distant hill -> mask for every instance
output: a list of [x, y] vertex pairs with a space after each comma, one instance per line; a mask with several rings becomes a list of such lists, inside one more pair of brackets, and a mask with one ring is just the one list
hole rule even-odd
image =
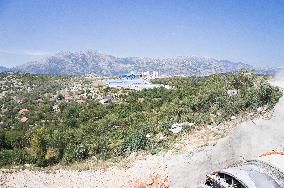
[[268, 68], [264, 69], [258, 69], [255, 71], [259, 74], [274, 75], [280, 72], [284, 71], [284, 68]]
[[42, 61], [35, 61], [13, 68], [12, 70], [21, 72], [45, 74], [58, 74], [79, 75], [91, 73], [102, 76], [113, 76], [118, 75], [132, 71], [140, 72], [145, 71], [157, 71], [161, 74], [166, 75], [171, 75], [200, 76], [209, 75], [213, 73], [220, 73], [236, 71], [243, 68], [246, 69], [253, 69], [253, 67], [249, 65], [238, 62], [233, 62], [226, 60], [217, 60], [212, 58], [198, 57], [182, 57], [161, 59], [149, 58], [133, 57], [121, 58], [92, 51], [89, 51], [73, 53], [69, 52], [62, 52], [50, 57], [49, 57]]
[[9, 69], [3, 66], [0, 66], [0, 73], [3, 72], [10, 70]]

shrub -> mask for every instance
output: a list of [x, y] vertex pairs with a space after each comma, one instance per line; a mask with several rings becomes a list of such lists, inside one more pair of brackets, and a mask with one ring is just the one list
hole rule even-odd
[[0, 151], [3, 147], [3, 149], [6, 148], [5, 137], [5, 132], [1, 130], [0, 131]]
[[26, 142], [25, 136], [26, 132], [22, 130], [18, 130], [14, 129], [16, 130], [10, 130], [5, 132], [5, 136], [4, 137], [5, 141], [5, 145], [9, 148], [22, 148], [27, 144], [27, 140]]
[[83, 145], [80, 145], [76, 148], [75, 153], [75, 155], [76, 159], [81, 160], [87, 159], [89, 156], [89, 150], [88, 146], [81, 144]]
[[46, 153], [45, 158], [42, 162], [42, 166], [49, 166], [57, 163], [61, 160], [62, 156], [61, 152], [58, 149], [54, 148], [48, 148]]
[[45, 157], [47, 150], [47, 141], [46, 137], [47, 133], [46, 128], [43, 126], [38, 126], [33, 129], [31, 139], [31, 147], [35, 155], [35, 160], [36, 158], [37, 163], [39, 166], [44, 165]]
[[69, 163], [74, 161], [87, 159], [89, 156], [89, 147], [86, 145], [82, 144], [80, 145], [68, 144], [64, 151], [63, 160], [65, 163]]
[[274, 106], [277, 102], [279, 97], [281, 96], [281, 93], [278, 88], [276, 88], [264, 82], [263, 81], [260, 85], [259, 92], [259, 102], [263, 105], [267, 104], [270, 107]]
[[4, 150], [0, 151], [0, 167], [11, 165], [20, 165], [28, 163], [31, 163], [32, 161], [31, 159], [25, 150], [21, 149], [15, 149], [11, 150]]
[[147, 143], [146, 132], [145, 130], [141, 129], [142, 130], [137, 130], [137, 131], [131, 134], [123, 141], [121, 145], [120, 145], [116, 148], [115, 153], [117, 155], [126, 155], [134, 151], [138, 151], [140, 149], [144, 149]]

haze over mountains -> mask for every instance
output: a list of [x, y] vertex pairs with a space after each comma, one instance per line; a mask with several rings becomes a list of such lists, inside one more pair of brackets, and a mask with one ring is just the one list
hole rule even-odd
[[8, 70], [8, 68], [1, 66], [0, 67], [0, 72], [4, 72]]
[[[131, 71], [139, 72], [148, 71], [157, 71], [161, 74], [171, 76], [175, 75], [198, 76], [203, 76], [215, 73], [221, 73], [237, 71], [237, 70], [244, 69], [252, 70], [254, 67], [250, 65], [239, 62], [233, 62], [226, 60], [219, 60], [211, 58], [199, 57], [183, 57], [159, 59], [153, 58], [130, 57], [122, 58], [104, 54], [91, 50], [81, 52], [61, 52], [47, 58], [45, 60], [30, 62], [14, 68], [8, 69], [4, 67], [0, 67], [0, 72], [10, 70], [10, 71], [30, 73], [43, 74], [57, 74], [80, 75], [93, 73], [99, 76], [115, 76], [130, 72]], [[264, 70], [263, 73], [270, 73], [272, 70]]]

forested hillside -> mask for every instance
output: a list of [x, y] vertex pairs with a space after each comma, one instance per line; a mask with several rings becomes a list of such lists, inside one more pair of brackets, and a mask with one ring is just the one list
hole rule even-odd
[[[139, 91], [110, 89], [104, 86], [91, 85], [93, 81], [83, 77], [50, 75], [10, 74], [0, 74], [0, 88], [1, 92], [0, 101], [0, 166], [15, 165], [29, 163], [41, 166], [46, 166], [58, 163], [64, 164], [84, 160], [93, 156], [99, 159], [106, 159], [119, 156], [126, 156], [135, 151], [146, 150], [153, 154], [164, 148], [182, 134], [203, 125], [212, 124], [216, 126], [234, 119], [240, 115], [248, 113], [258, 113], [260, 108], [269, 110], [275, 105], [282, 94], [279, 89], [268, 84], [265, 77], [246, 72], [239, 72], [230, 74], [218, 74], [206, 77], [175, 77], [152, 80], [153, 83], [159, 83], [172, 86], [172, 89], [158, 88]], [[101, 104], [98, 98], [102, 95], [109, 95], [116, 97], [111, 103]], [[74, 83], [78, 91], [70, 90], [74, 88]], [[68, 97], [65, 93], [69, 93]]]

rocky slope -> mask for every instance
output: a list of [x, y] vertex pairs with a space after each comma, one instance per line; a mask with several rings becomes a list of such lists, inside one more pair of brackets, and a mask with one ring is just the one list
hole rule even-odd
[[217, 60], [212, 58], [196, 57], [182, 57], [161, 59], [133, 57], [125, 58], [121, 58], [108, 55], [89, 50], [89, 51], [73, 53], [69, 52], [61, 52], [42, 61], [31, 62], [14, 68], [11, 70], [16, 71], [32, 73], [49, 74], [73, 74], [78, 75], [92, 73], [102, 76], [113, 76], [118, 75], [132, 71], [140, 72], [145, 71], [159, 71], [160, 74], [167, 75], [172, 75], [203, 76], [218, 72], [230, 72], [238, 70], [242, 68], [249, 69], [253, 69], [253, 67], [249, 65], [241, 63], [237, 63], [225, 60]]

